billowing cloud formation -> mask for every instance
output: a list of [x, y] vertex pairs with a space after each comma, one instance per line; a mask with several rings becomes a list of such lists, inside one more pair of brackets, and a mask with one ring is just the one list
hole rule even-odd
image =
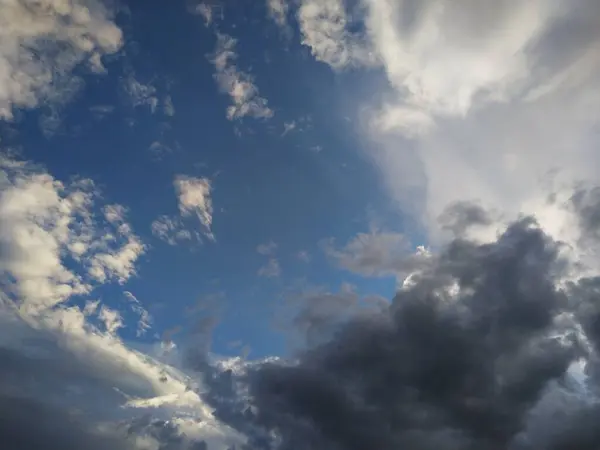
[[[572, 278], [572, 260], [562, 256], [561, 243], [552, 239], [528, 216], [510, 224], [493, 242], [482, 243], [458, 237], [425, 261], [413, 275], [412, 281], [399, 291], [392, 303], [354, 313], [340, 325], [339, 320], [355, 301], [345, 295], [323, 304], [308, 302], [298, 321], [304, 329], [331, 324], [329, 339], [319, 340], [291, 362], [273, 361], [248, 368], [245, 377], [250, 408], [245, 411], [246, 423], [255, 426], [255, 448], [300, 449], [359, 449], [372, 448], [529, 450], [590, 449], [600, 445], [600, 434], [595, 424], [600, 417], [597, 389], [600, 385], [597, 365], [600, 342], [597, 326], [599, 312], [598, 276]], [[230, 410], [224, 414], [235, 424], [240, 418]], [[234, 381], [220, 386], [235, 386], [238, 378], [231, 372]]]
[[412, 1], [406, 0], [364, 0], [357, 9], [356, 2], [337, 0], [318, 2], [302, 0], [298, 17], [305, 43], [310, 47], [315, 57], [337, 69], [354, 66], [383, 69], [388, 81], [381, 104], [364, 98], [365, 132], [372, 141], [366, 150], [381, 169], [392, 195], [406, 212], [413, 213], [433, 232], [436, 227], [435, 219], [451, 202], [478, 199], [487, 208], [492, 207], [514, 217], [520, 212], [528, 213], [543, 207], [548, 174], [557, 168], [560, 183], [596, 179], [595, 168], [599, 163], [596, 148], [597, 110], [600, 105], [600, 54], [598, 50], [600, 35], [596, 24], [600, 15], [599, 3], [593, 0], [563, 1], [461, 1], [451, 5], [441, 0]]
[[63, 88], [68, 93], [73, 83], [72, 70], [81, 63], [86, 62], [94, 72], [103, 72], [102, 56], [114, 53], [122, 46], [122, 34], [119, 28], [113, 23], [111, 15], [103, 3], [96, 0], [75, 0], [71, 1], [59, 0], [2, 0], [0, 7], [2, 11], [0, 18], [0, 118], [11, 118], [14, 108], [34, 107], [47, 100], [60, 101]]
[[215, 77], [221, 91], [229, 95], [232, 103], [227, 109], [227, 116], [229, 120], [239, 119], [247, 116], [260, 119], [265, 119], [273, 116], [273, 112], [268, 106], [267, 100], [260, 96], [257, 88], [251, 75], [239, 70], [236, 64], [237, 55], [235, 51], [236, 40], [228, 35], [217, 33], [217, 45], [212, 60], [216, 70]]

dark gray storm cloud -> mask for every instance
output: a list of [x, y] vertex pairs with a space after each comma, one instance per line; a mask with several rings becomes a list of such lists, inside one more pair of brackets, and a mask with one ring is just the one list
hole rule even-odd
[[[514, 222], [494, 243], [480, 244], [459, 237], [435, 255], [410, 286], [400, 291], [390, 306], [379, 313], [362, 314], [333, 330], [332, 339], [306, 349], [292, 365], [272, 362], [249, 368], [244, 378], [246, 402], [236, 410], [231, 398], [237, 381], [230, 374], [211, 396], [225, 406], [222, 418], [236, 426], [266, 431], [253, 443], [255, 448], [330, 450], [404, 449], [417, 450], [551, 450], [600, 448], [600, 407], [593, 401], [600, 386], [597, 349], [600, 344], [600, 279], [591, 278], [561, 283], [571, 264], [560, 256], [561, 244], [548, 237], [530, 217]], [[478, 210], [461, 208], [461, 228], [486, 217]], [[587, 361], [587, 374], [577, 370], [580, 361]]]

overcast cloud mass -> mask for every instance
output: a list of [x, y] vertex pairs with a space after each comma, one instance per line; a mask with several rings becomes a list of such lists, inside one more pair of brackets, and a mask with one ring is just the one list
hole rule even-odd
[[252, 1], [197, 0], [132, 2], [125, 0], [0, 0], [0, 443], [5, 450], [397, 450], [594, 450], [600, 448], [600, 182], [600, 3], [596, 0], [270, 0]]

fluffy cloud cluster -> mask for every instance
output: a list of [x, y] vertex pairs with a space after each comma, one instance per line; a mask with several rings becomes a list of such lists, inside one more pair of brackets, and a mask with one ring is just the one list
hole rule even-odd
[[47, 100], [60, 102], [62, 93], [68, 94], [75, 82], [72, 70], [80, 64], [86, 62], [94, 72], [103, 72], [102, 56], [116, 52], [122, 46], [122, 33], [112, 20], [110, 12], [102, 2], [93, 0], [1, 0], [0, 5], [2, 13], [0, 17], [0, 118], [12, 118], [14, 108], [25, 108], [34, 107]]
[[[194, 389], [198, 383], [171, 366], [160, 362], [165, 353], [157, 348], [143, 353], [127, 345], [118, 334], [125, 325], [122, 308], [111, 307], [92, 297], [96, 288], [109, 283], [123, 284], [136, 273], [136, 263], [146, 249], [127, 221], [125, 208], [119, 205], [102, 205], [100, 193], [90, 180], [78, 180], [68, 183], [57, 180], [41, 168], [3, 155], [0, 164], [0, 434], [7, 449], [75, 448], [158, 449], [168, 445], [176, 449], [225, 448], [244, 441], [242, 436], [217, 422]], [[127, 290], [128, 307], [139, 316], [137, 334], [143, 334], [151, 326], [151, 318], [141, 302]], [[188, 197], [183, 203], [191, 208]]]

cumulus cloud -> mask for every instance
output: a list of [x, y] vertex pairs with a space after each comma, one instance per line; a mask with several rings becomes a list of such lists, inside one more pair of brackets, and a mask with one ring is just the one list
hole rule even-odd
[[238, 69], [236, 62], [238, 56], [235, 50], [236, 40], [229, 35], [218, 33], [216, 48], [213, 55], [211, 55], [211, 60], [214, 65], [216, 72], [214, 76], [221, 91], [229, 95], [232, 104], [227, 109], [227, 116], [229, 120], [239, 119], [245, 117], [250, 117], [260, 119], [266, 119], [272, 117], [274, 113], [268, 106], [267, 100], [261, 96], [252, 76]]
[[102, 57], [117, 52], [122, 44], [122, 32], [113, 21], [111, 13], [102, 2], [94, 0], [81, 1], [47, 0], [7, 0], [2, 2], [0, 22], [0, 118], [11, 119], [16, 108], [31, 108], [47, 101], [60, 103], [62, 96], [61, 88], [66, 87], [67, 96], [75, 78], [71, 71], [81, 64], [86, 62], [94, 72], [103, 72]]
[[222, 371], [221, 384], [211, 384], [213, 398], [222, 393], [231, 409], [221, 416], [239, 429], [253, 427], [250, 440], [256, 448], [296, 449], [435, 448], [459, 450], [475, 448], [523, 450], [536, 449], [595, 448], [600, 441], [596, 423], [599, 415], [597, 391], [600, 381], [597, 370], [600, 341], [594, 324], [598, 318], [598, 272], [562, 283], [579, 261], [563, 257], [560, 243], [544, 232], [531, 216], [514, 221], [492, 241], [484, 243], [457, 236], [431, 255], [427, 267], [387, 305], [382, 303], [364, 313], [355, 312], [356, 298], [350, 288], [335, 296], [316, 296], [298, 316], [298, 324], [310, 334], [317, 328], [319, 337], [293, 359], [269, 361], [246, 367], [244, 375]]
[[[122, 312], [98, 301], [85, 301], [98, 285], [113, 282], [122, 283], [135, 273], [135, 252], [131, 247], [132, 238], [139, 243], [126, 219], [126, 209], [119, 205], [102, 205], [100, 193], [90, 180], [78, 180], [68, 183], [57, 180], [39, 166], [2, 156], [0, 169], [0, 435], [6, 449], [39, 448], [110, 448], [123, 449], [174, 448], [183, 450], [206, 446], [225, 449], [245, 441], [242, 436], [217, 421], [193, 387], [199, 384], [171, 366], [159, 361], [151, 352], [145, 354], [128, 346], [119, 336], [119, 330], [125, 325]], [[132, 293], [126, 293], [133, 310], [140, 314], [139, 333], [149, 326], [149, 315]]]
[[452, 202], [478, 199], [482, 204], [514, 217], [544, 209], [548, 174], [557, 169], [560, 182], [597, 181], [596, 131], [598, 122], [594, 112], [600, 105], [600, 57], [596, 47], [600, 37], [596, 23], [600, 16], [599, 3], [591, 0], [547, 2], [543, 1], [521, 2], [510, 0], [477, 2], [465, 0], [451, 6], [441, 0], [413, 1], [365, 0], [357, 10], [355, 2], [302, 0], [298, 17], [304, 44], [310, 47], [316, 59], [326, 62], [333, 68], [358, 67], [383, 69], [389, 83], [382, 88], [382, 101], [366, 99], [361, 111], [365, 133], [370, 141], [366, 150], [383, 173], [390, 193], [403, 209], [426, 225], [432, 237], [439, 232], [437, 217]]

